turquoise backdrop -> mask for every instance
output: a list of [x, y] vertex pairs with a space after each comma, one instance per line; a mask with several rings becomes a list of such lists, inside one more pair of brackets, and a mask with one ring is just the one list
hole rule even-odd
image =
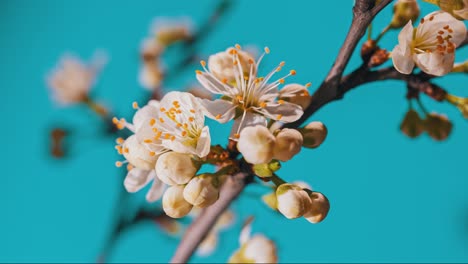
[[[132, 112], [131, 103], [148, 95], [136, 81], [139, 67], [138, 51], [141, 39], [147, 35], [150, 22], [157, 16], [190, 16], [195, 27], [213, 10], [216, 0], [182, 1], [104, 1], [19, 0], [0, 2], [0, 82], [3, 101], [0, 107], [3, 118], [0, 134], [3, 141], [0, 199], [0, 262], [94, 262], [110, 232], [114, 205], [121, 185], [119, 169], [114, 167], [115, 158], [112, 139], [100, 135], [100, 120], [84, 107], [59, 108], [51, 101], [44, 79], [64, 51], [71, 51], [84, 58], [90, 58], [95, 49], [105, 49], [111, 58], [93, 91], [93, 96], [122, 116], [129, 117]], [[254, 232], [263, 233], [278, 242], [280, 262], [468, 262], [468, 177], [467, 173], [468, 123], [455, 108], [445, 103], [436, 103], [425, 97], [423, 101], [429, 109], [447, 114], [454, 123], [453, 133], [446, 142], [434, 142], [427, 135], [412, 141], [400, 133], [398, 127], [407, 106], [404, 83], [393, 81], [386, 81], [363, 86], [347, 94], [344, 99], [323, 108], [312, 119], [324, 122], [330, 131], [326, 142], [317, 150], [305, 150], [281, 169], [281, 175], [288, 180], [305, 180], [329, 197], [332, 207], [329, 217], [321, 224], [313, 225], [303, 220], [288, 220], [271, 212], [255, 195], [265, 191], [258, 187], [248, 187], [247, 194], [235, 203], [237, 223], [221, 235], [219, 251], [209, 257], [193, 257], [196, 262], [224, 262], [238, 245], [237, 239], [242, 220], [255, 214]], [[263, 70], [267, 70], [283, 59], [299, 73], [290, 82], [313, 82], [312, 90], [319, 85], [333, 62], [350, 24], [353, 0], [329, 1], [258, 1], [238, 0], [204, 42], [200, 55], [206, 57], [233, 44], [269, 46], [272, 52], [266, 59]], [[167, 236], [149, 221], [126, 232], [117, 242], [114, 252], [108, 260], [114, 262], [167, 262], [177, 244], [177, 239]], [[48, 156], [48, 130], [55, 125], [62, 125], [73, 129], [70, 158], [63, 160], [54, 160]], [[468, 96], [467, 76], [453, 75], [435, 81], [455, 94]], [[192, 68], [182, 77], [169, 83], [168, 87], [176, 89], [196, 80]], [[376, 31], [386, 25], [391, 16], [391, 8], [387, 8], [378, 17], [374, 26]], [[391, 32], [383, 38], [381, 45], [391, 51], [395, 43], [398, 32]], [[224, 143], [228, 129], [217, 127], [211, 131], [216, 142]], [[356, 53], [349, 64], [348, 71], [360, 65], [360, 58]], [[423, 15], [436, 9], [430, 5], [421, 3]], [[133, 203], [143, 203], [143, 194], [136, 194]], [[458, 61], [468, 57], [465, 50], [457, 54]]]

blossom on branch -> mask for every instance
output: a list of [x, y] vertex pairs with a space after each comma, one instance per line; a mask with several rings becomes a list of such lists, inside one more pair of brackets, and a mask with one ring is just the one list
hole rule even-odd
[[466, 27], [464, 23], [454, 18], [448, 13], [438, 11], [429, 14], [422, 18], [418, 27], [414, 28], [410, 22], [402, 29], [398, 37], [399, 44], [393, 49], [392, 54], [393, 64], [398, 71], [404, 74], [411, 74], [415, 65], [425, 72], [432, 75], [441, 76], [447, 74], [452, 70], [454, 63], [456, 47], [465, 39], [466, 33]]
[[235, 119], [230, 138], [236, 141], [239, 137], [240, 133], [244, 127], [259, 125], [266, 126], [267, 122], [266, 118], [286, 122], [293, 122], [299, 119], [303, 113], [301, 106], [278, 99], [279, 95], [279, 86], [284, 83], [286, 77], [297, 74], [295, 70], [291, 70], [287, 75], [275, 81], [269, 83], [274, 74], [282, 69], [284, 62], [281, 63], [274, 69], [264, 77], [258, 77], [258, 68], [265, 54], [269, 53], [269, 49], [265, 47], [265, 51], [256, 63], [246, 52], [242, 51], [239, 45], [234, 48], [230, 48], [220, 54], [212, 55], [214, 58], [210, 57], [211, 61], [206, 69], [206, 62], [201, 62], [204, 71], [197, 71], [197, 78], [204, 88], [215, 94], [223, 96], [215, 101], [205, 100], [201, 101], [206, 111], [207, 116], [221, 123], [225, 123], [230, 120]]

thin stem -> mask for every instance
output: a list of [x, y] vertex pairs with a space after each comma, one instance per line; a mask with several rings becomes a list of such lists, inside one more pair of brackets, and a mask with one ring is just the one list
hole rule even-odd
[[386, 33], [391, 29], [390, 24], [386, 26], [381, 32], [375, 40], [375, 43], [378, 43], [380, 40], [385, 34]]
[[422, 103], [420, 99], [418, 98], [416, 98], [416, 101], [418, 105], [425, 115], [429, 115], [429, 113]]
[[272, 174], [274, 175], [270, 177], [270, 178], [277, 187], [285, 183], [288, 183], [285, 181], [277, 175], [276, 174]]

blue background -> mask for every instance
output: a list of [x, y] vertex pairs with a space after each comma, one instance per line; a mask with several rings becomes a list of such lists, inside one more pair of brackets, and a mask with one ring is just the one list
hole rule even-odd
[[[99, 136], [99, 119], [84, 107], [58, 108], [51, 102], [44, 78], [63, 52], [72, 51], [85, 58], [90, 58], [96, 48], [106, 49], [111, 58], [92, 93], [121, 116], [128, 117], [132, 114], [131, 103], [148, 95], [137, 83], [139, 43], [147, 34], [150, 23], [155, 16], [191, 16], [196, 25], [208, 15], [215, 2], [211, 0], [197, 1], [24, 1], [0, 1], [0, 85], [3, 99], [0, 107], [3, 118], [0, 133], [3, 142], [0, 199], [0, 261], [22, 262], [33, 261], [63, 261], [86, 262], [95, 260], [110, 230], [114, 205], [121, 185], [119, 169], [114, 167], [115, 156], [112, 139]], [[407, 108], [404, 83], [387, 81], [363, 86], [347, 94], [343, 100], [326, 106], [312, 118], [326, 123], [329, 130], [328, 140], [317, 150], [305, 150], [282, 168], [281, 175], [288, 180], [304, 180], [328, 196], [333, 206], [328, 217], [322, 224], [312, 225], [304, 220], [287, 220], [273, 213], [253, 195], [264, 191], [257, 187], [249, 187], [245, 196], [234, 204], [238, 219], [233, 228], [221, 234], [221, 249], [208, 258], [194, 257], [193, 261], [225, 261], [238, 244], [237, 240], [241, 220], [252, 214], [256, 215], [253, 232], [263, 233], [277, 241], [281, 262], [382, 262], [413, 262], [468, 262], [468, 200], [466, 167], [468, 140], [468, 124], [454, 107], [422, 98], [428, 108], [448, 115], [454, 123], [453, 133], [447, 142], [435, 142], [426, 136], [411, 141], [398, 131], [399, 122]], [[205, 57], [236, 43], [268, 46], [273, 50], [265, 62], [265, 71], [283, 59], [299, 72], [290, 82], [313, 83], [312, 90], [318, 86], [332, 64], [350, 23], [353, 1], [244, 1], [238, 1], [203, 44], [201, 55]], [[117, 243], [115, 250], [109, 261], [122, 262], [168, 261], [177, 244], [177, 239], [167, 237], [150, 222], [128, 231]], [[56, 124], [72, 127], [71, 158], [60, 161], [48, 158], [48, 130]], [[436, 81], [452, 93], [468, 96], [466, 76], [454, 75]], [[391, 8], [386, 8], [377, 19], [375, 25], [376, 32], [388, 22], [391, 16]], [[167, 84], [172, 88], [182, 87], [195, 79], [191, 69], [185, 77]], [[391, 32], [382, 39], [382, 47], [392, 50], [398, 32]], [[223, 143], [227, 134], [227, 129], [212, 129], [215, 141]], [[360, 58], [354, 55], [347, 70], [359, 66]], [[422, 4], [423, 15], [435, 9], [432, 5]], [[135, 203], [143, 203], [143, 194], [134, 195]], [[458, 54], [458, 60], [468, 57], [466, 50]]]

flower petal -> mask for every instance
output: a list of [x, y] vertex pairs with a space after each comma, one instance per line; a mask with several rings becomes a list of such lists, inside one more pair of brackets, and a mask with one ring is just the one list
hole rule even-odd
[[150, 171], [137, 168], [133, 168], [128, 172], [126, 178], [125, 176], [124, 185], [125, 188], [128, 192], [132, 193], [136, 192], [140, 190], [150, 182], [155, 176], [156, 175], [150, 172]]
[[231, 130], [230, 139], [234, 140], [238, 140], [238, 139], [235, 134], [240, 134], [243, 128], [250, 126], [255, 126], [257, 125], [266, 126], [267, 124], [266, 118], [260, 114], [248, 111], [244, 111], [244, 115], [236, 119]]
[[215, 94], [231, 96], [233, 95], [234, 88], [231, 87], [226, 84], [223, 83], [214, 76], [212, 74], [205, 72], [200, 72], [196, 74], [197, 79], [204, 88], [211, 92]]
[[418, 67], [423, 71], [429, 74], [437, 76], [441, 76], [446, 74], [450, 72], [453, 67], [455, 57], [453, 53], [448, 53], [442, 54], [438, 52], [433, 52], [429, 53], [414, 54], [413, 58]]
[[409, 74], [413, 71], [414, 65], [414, 63], [409, 46], [397, 45], [393, 50], [391, 54], [392, 54], [392, 58], [393, 64], [396, 70], [401, 73], [405, 74]]
[[154, 202], [160, 199], [164, 193], [166, 186], [157, 176], [156, 178], [156, 173], [153, 169], [150, 173], [154, 179], [151, 187], [148, 191], [146, 195], [146, 200], [149, 202]]
[[267, 104], [264, 108], [260, 108], [256, 109], [256, 110], [264, 115], [269, 118], [287, 123], [293, 122], [299, 119], [303, 114], [303, 110], [301, 106], [292, 103], [286, 102], [278, 103], [272, 102]]
[[225, 123], [233, 119], [235, 115], [235, 111], [236, 107], [232, 102], [226, 100], [218, 99], [213, 101], [204, 99], [199, 101], [203, 105], [205, 115], [212, 119], [214, 119], [219, 122], [221, 123]]
[[199, 138], [197, 143], [196, 150], [196, 155], [198, 155], [200, 157], [205, 157], [210, 152], [211, 142], [210, 134], [208, 125], [207, 127], [206, 125], [202, 130]]
[[159, 102], [153, 100], [151, 100], [157, 102], [155, 103], [149, 103], [143, 107], [141, 108], [134, 114], [133, 119], [133, 124], [135, 128], [136, 131], [140, 128], [144, 121], [149, 120], [152, 118], [156, 118], [158, 109]]

